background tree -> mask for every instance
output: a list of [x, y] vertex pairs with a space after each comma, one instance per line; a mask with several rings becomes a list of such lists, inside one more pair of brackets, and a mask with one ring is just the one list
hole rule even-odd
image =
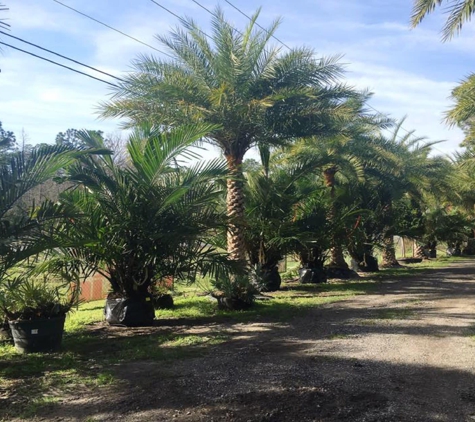
[[[81, 131], [73, 128], [69, 128], [64, 132], [60, 132], [56, 135], [55, 140], [56, 145], [62, 145], [73, 149], [77, 149], [88, 148], [86, 143], [81, 136]], [[89, 131], [94, 136], [103, 138], [103, 131], [98, 131], [92, 130], [94, 131]]]
[[9, 161], [8, 156], [13, 152], [17, 151], [18, 149], [16, 141], [16, 135], [11, 131], [5, 130], [2, 125], [2, 123], [0, 120], [0, 163], [5, 163]]

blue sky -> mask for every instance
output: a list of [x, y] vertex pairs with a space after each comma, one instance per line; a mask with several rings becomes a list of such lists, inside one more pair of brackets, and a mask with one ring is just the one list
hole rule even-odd
[[[290, 46], [312, 46], [317, 56], [343, 54], [341, 62], [346, 64], [346, 82], [358, 88], [370, 90], [375, 94], [369, 104], [397, 119], [407, 115], [404, 127], [432, 140], [447, 140], [437, 146], [439, 152], [450, 153], [454, 151], [464, 136], [458, 128], [449, 129], [443, 122], [443, 113], [450, 105], [449, 95], [454, 86], [475, 68], [475, 26], [466, 24], [461, 35], [448, 43], [442, 44], [439, 36], [445, 17], [439, 10], [430, 16], [415, 31], [408, 28], [413, 0], [262, 0], [258, 3], [247, 0], [230, 0], [248, 15], [262, 5], [259, 23], [264, 26], [280, 15], [283, 20], [276, 36]], [[20, 139], [23, 129], [29, 143], [53, 142], [56, 134], [71, 127], [97, 129], [110, 133], [119, 131], [119, 120], [97, 120], [97, 105], [111, 95], [107, 85], [73, 73], [3, 46], [0, 55], [0, 120], [5, 128], [14, 131]], [[10, 10], [2, 14], [11, 26], [10, 34], [30, 41], [118, 76], [131, 69], [129, 63], [141, 53], [160, 55], [149, 48], [95, 23], [51, 0], [2, 0]], [[153, 35], [163, 34], [179, 23], [177, 19], [148, 0], [97, 0], [88, 2], [76, 0], [60, 0], [64, 3], [160, 49]], [[191, 0], [156, 0], [177, 14], [191, 16], [207, 30], [211, 16]], [[248, 20], [224, 1], [199, 1], [211, 10], [219, 3], [230, 20], [240, 29]], [[85, 71], [92, 72], [0, 34], [0, 40]], [[113, 81], [109, 78], [96, 74], [102, 78]]]

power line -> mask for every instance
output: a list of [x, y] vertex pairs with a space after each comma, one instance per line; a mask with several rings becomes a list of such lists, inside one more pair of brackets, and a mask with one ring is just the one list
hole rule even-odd
[[[215, 13], [211, 11], [207, 8], [197, 1], [195, 0], [190, 0], [192, 1], [200, 7], [209, 13], [210, 15], [215, 16], [217, 15]], [[242, 32], [228, 24], [233, 30], [237, 32], [241, 35], [244, 35], [243, 32]]]
[[[167, 8], [154, 0], [149, 0], [153, 3], [159, 7], [166, 11], [170, 14], [176, 17], [181, 21], [183, 22], [183, 18], [178, 15]], [[199, 31], [207, 37], [207, 38], [211, 39], [213, 38], [199, 28], [195, 28]]]
[[109, 25], [97, 19], [78, 10], [70, 6], [65, 4], [58, 0], [52, 0], [55, 2], [81, 15], [114, 31], [133, 40], [154, 50], [173, 59], [173, 56], [167, 53], [156, 48], [149, 44], [144, 42], [139, 39], [128, 34]]
[[[240, 9], [229, 1], [227, 0], [224, 1], [227, 3], [236, 10], [251, 21], [253, 19], [245, 13]], [[291, 47], [290, 47], [274, 35], [271, 35], [272, 39], [273, 38], [285, 47], [290, 50], [291, 50]], [[257, 26], [269, 34], [269, 32], [266, 28], [262, 27], [259, 23], [255, 22]], [[196, 0], [191, 0], [194, 1]]]
[[119, 88], [119, 86], [115, 84], [96, 77], [80, 71], [76, 69], [72, 68], [51, 60], [14, 46], [0, 41], [0, 45], [1, 44], [19, 51], [32, 56], [48, 62], [67, 69], [69, 70], [88, 77], [104, 83], [114, 87]]
[[62, 58], [80, 65], [113, 78], [120, 81], [125, 82], [124, 80], [111, 74], [73, 59], [38, 45], [7, 33], [1, 30], [0, 33], [7, 36], [15, 39], [32, 46]]

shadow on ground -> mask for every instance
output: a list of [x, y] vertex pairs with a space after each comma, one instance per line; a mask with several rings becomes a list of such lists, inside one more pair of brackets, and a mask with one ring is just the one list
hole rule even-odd
[[[443, 421], [457, 422], [475, 419], [475, 358], [467, 368], [458, 368], [448, 355], [446, 364], [431, 365], [429, 361], [413, 363], [405, 360], [406, 347], [398, 341], [400, 349], [395, 351], [401, 358], [389, 362], [385, 356], [366, 358], [352, 358], [356, 347], [352, 339], [358, 339], [358, 347], [379, 335], [384, 342], [403, 335], [410, 342], [434, 337], [442, 342], [461, 341], [469, 348], [475, 320], [475, 269], [470, 262], [453, 268], [432, 270], [414, 277], [380, 284], [373, 294], [310, 310], [284, 324], [239, 324], [239, 329], [230, 323], [227, 328], [233, 331], [229, 342], [209, 348], [207, 355], [166, 362], [147, 359], [112, 367], [117, 384], [72, 396], [66, 401], [41, 410], [40, 416], [46, 420], [131, 421]], [[462, 302], [473, 311], [461, 312], [454, 304]], [[380, 350], [388, 350], [392, 346], [383, 344]], [[163, 328], [167, 327], [166, 321], [161, 321]]]

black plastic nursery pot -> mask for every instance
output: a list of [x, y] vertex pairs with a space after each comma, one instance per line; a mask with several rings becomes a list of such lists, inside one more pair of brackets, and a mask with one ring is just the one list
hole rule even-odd
[[149, 326], [153, 325], [155, 314], [154, 306], [152, 296], [147, 296], [145, 297], [140, 297], [128, 298], [120, 297], [116, 298], [112, 297], [108, 297], [106, 300], [104, 311], [105, 320], [111, 325], [121, 325], [129, 327], [136, 327]]
[[15, 346], [18, 351], [22, 353], [55, 352], [60, 349], [64, 330], [65, 315], [52, 318], [42, 318], [31, 320], [23, 320], [9, 321], [9, 325], [11, 330]]
[[323, 283], [327, 282], [327, 275], [325, 269], [321, 268], [299, 268], [299, 279], [300, 283], [307, 284], [314, 284]]

